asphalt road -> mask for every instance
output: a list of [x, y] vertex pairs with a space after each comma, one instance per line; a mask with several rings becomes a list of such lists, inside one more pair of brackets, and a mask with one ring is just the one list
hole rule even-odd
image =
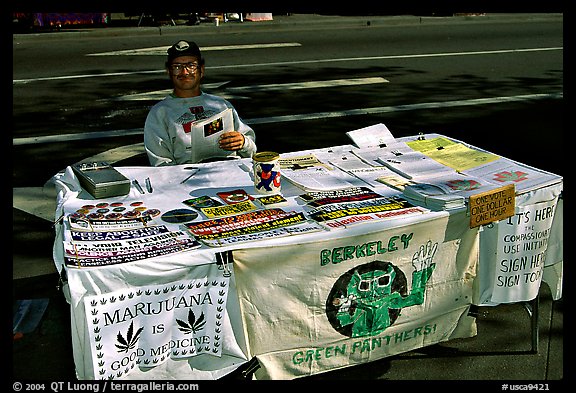
[[411, 15], [397, 16], [367, 16], [281, 15], [268, 22], [164, 26], [91, 28], [13, 35], [13, 114], [12, 119], [13, 257], [19, 261], [40, 258], [50, 262], [55, 195], [46, 191], [53, 175], [79, 160], [103, 160], [119, 166], [149, 165], [142, 148], [142, 129], [148, 109], [166, 94], [171, 85], [163, 69], [166, 48], [181, 38], [196, 40], [206, 57], [205, 90], [228, 98], [247, 122], [254, 128], [259, 149], [286, 152], [351, 143], [345, 132], [382, 122], [398, 137], [433, 132], [450, 136], [497, 154], [561, 175], [566, 171], [558, 155], [563, 139], [563, 14], [488, 14], [479, 16], [436, 17]]

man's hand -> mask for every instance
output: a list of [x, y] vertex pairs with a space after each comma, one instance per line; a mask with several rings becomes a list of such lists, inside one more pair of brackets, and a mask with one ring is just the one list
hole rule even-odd
[[231, 151], [236, 151], [241, 149], [244, 145], [244, 135], [237, 131], [229, 131], [231, 132], [226, 132], [221, 135], [219, 139], [219, 147], [224, 150]]

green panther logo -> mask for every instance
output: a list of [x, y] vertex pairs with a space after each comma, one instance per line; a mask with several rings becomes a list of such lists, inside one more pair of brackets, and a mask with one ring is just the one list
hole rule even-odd
[[326, 301], [326, 312], [331, 325], [342, 334], [349, 337], [373, 336], [379, 334], [394, 323], [400, 314], [401, 308], [423, 304], [426, 285], [436, 266], [433, 260], [438, 245], [428, 241], [427, 245], [422, 245], [412, 258], [412, 264], [415, 269], [412, 274], [412, 289], [408, 295], [407, 281], [404, 273], [390, 262], [376, 261], [361, 265], [349, 270], [336, 281]]

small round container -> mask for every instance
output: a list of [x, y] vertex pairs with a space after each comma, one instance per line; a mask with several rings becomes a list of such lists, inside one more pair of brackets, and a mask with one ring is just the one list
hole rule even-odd
[[254, 185], [256, 192], [260, 194], [268, 194], [268, 195], [280, 193], [281, 187], [281, 178], [279, 160], [280, 156], [279, 153], [273, 152], [265, 151], [263, 152], [259, 152], [253, 155], [252, 159], [253, 163]]

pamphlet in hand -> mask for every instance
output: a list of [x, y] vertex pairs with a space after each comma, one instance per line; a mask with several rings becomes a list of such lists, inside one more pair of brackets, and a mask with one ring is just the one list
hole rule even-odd
[[234, 131], [234, 126], [232, 109], [228, 108], [223, 111], [207, 118], [196, 121], [192, 123], [191, 133], [192, 159], [195, 163], [206, 159], [218, 157], [224, 157], [230, 155], [230, 152], [224, 150], [219, 147], [219, 137], [225, 132]]

